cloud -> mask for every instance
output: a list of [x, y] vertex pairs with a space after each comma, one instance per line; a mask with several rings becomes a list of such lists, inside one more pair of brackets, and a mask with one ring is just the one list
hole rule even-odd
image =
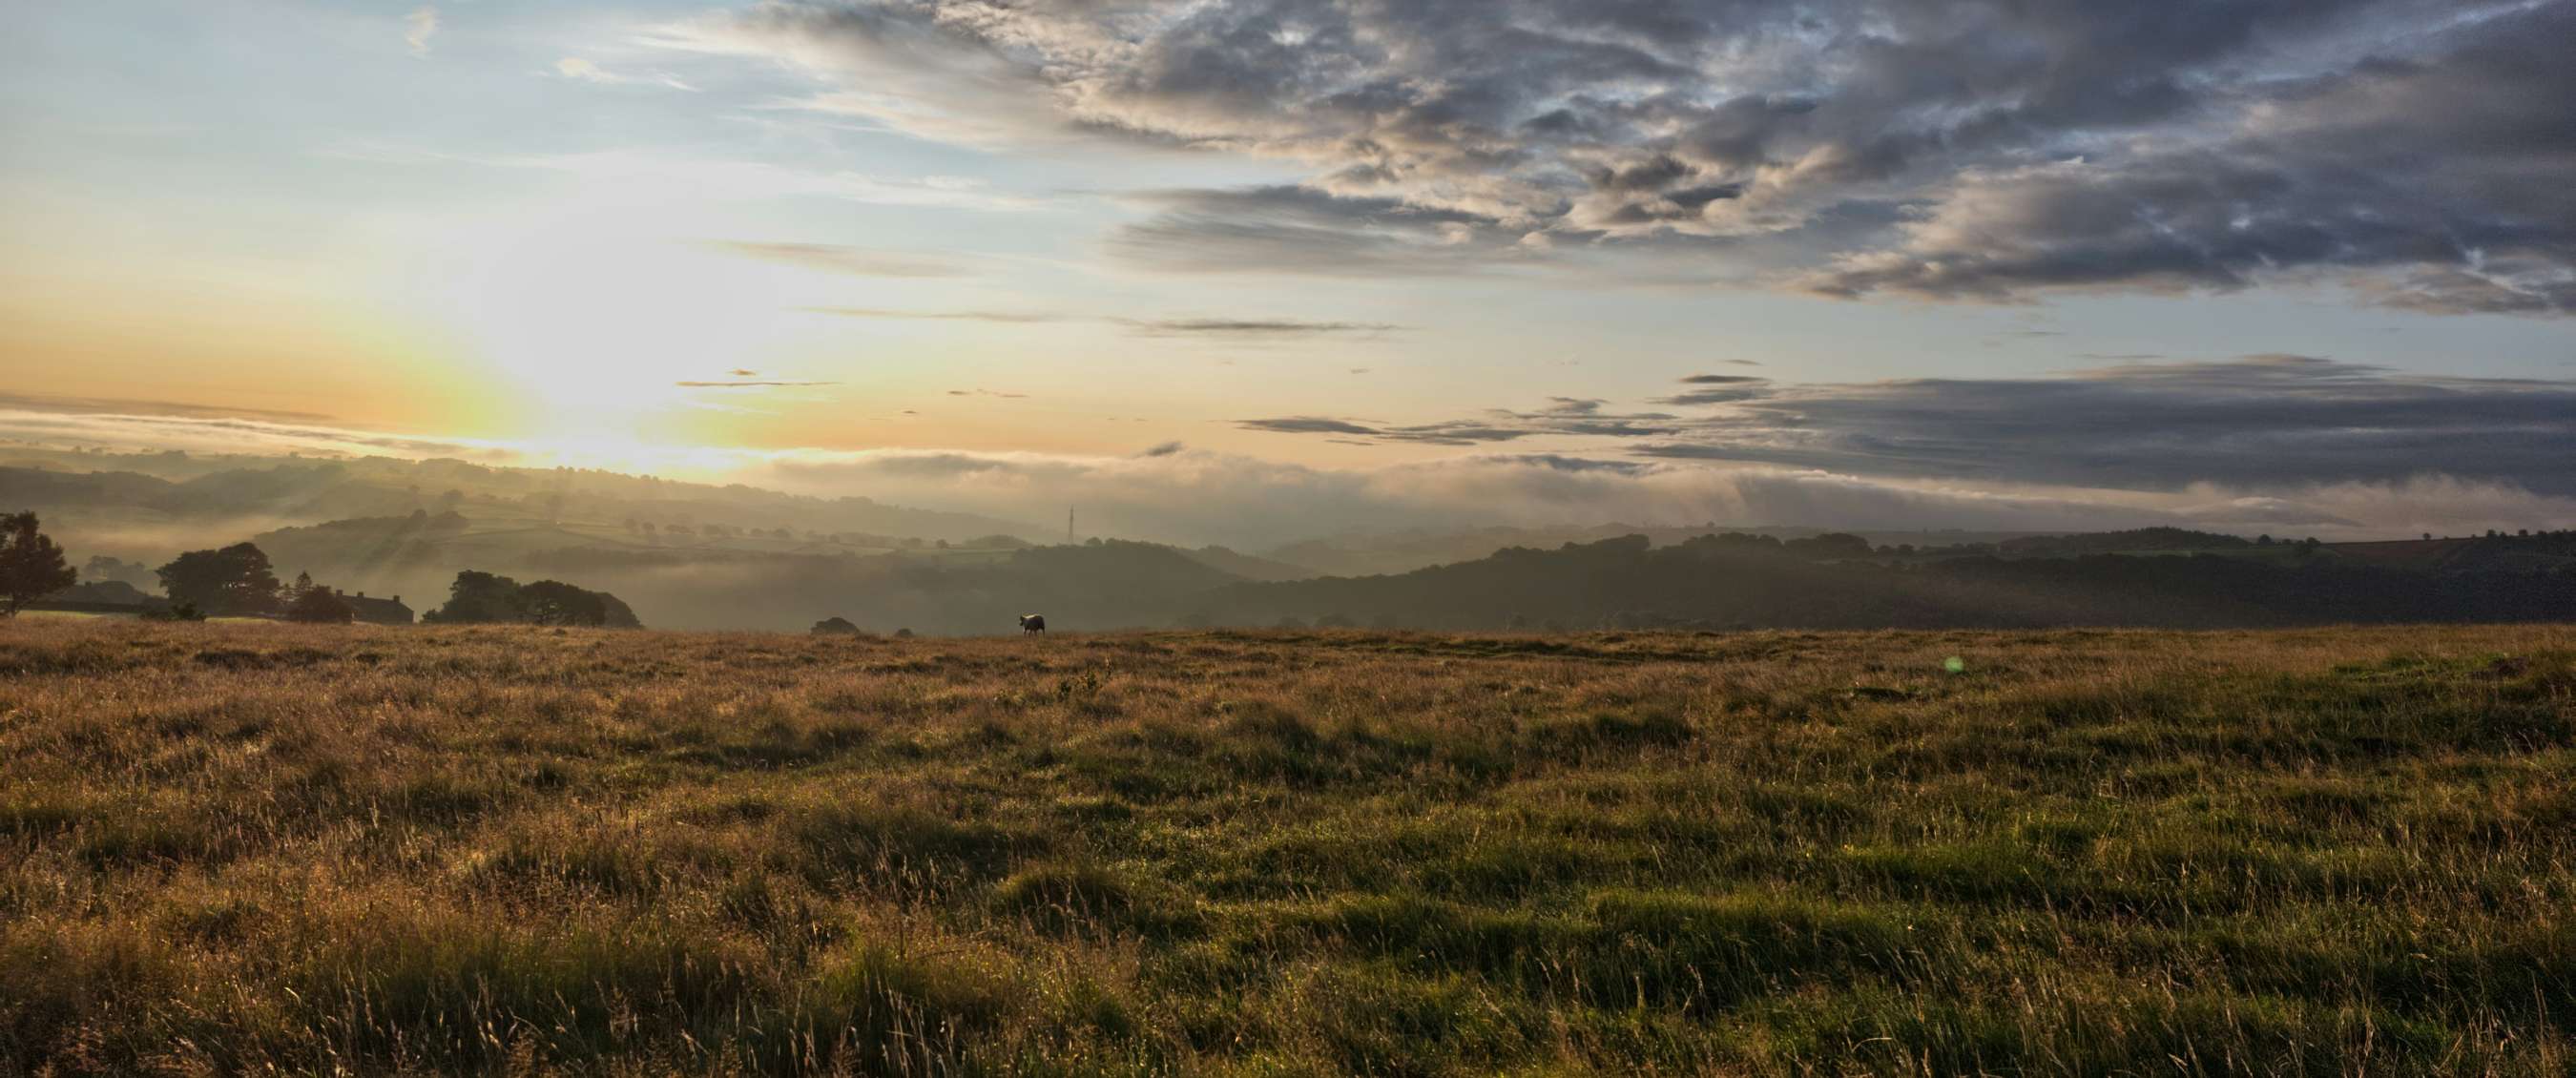
[[1675, 406], [1701, 406], [1755, 399], [1771, 393], [1770, 379], [1752, 376], [1702, 374], [1685, 377], [1679, 380], [1682, 384], [1699, 387], [1676, 394], [1652, 399], [1654, 403]]
[[889, 450], [848, 454], [796, 453], [774, 456], [756, 476], [762, 482], [821, 494], [861, 489], [882, 500], [1007, 516], [1035, 505], [1081, 504], [1084, 520], [1104, 534], [1261, 548], [1295, 537], [1342, 532], [1514, 525], [1802, 524], [1821, 527], [2082, 530], [2162, 525], [2374, 537], [2576, 524], [2576, 499], [2540, 495], [2512, 484], [2427, 476], [2384, 482], [2238, 488], [2214, 483], [2161, 493], [1866, 477], [1818, 469], [1610, 459], [1568, 454], [1490, 454], [1364, 469], [1321, 468], [1197, 450], [1121, 458]]
[[1751, 400], [1768, 395], [1768, 389], [1752, 386], [1730, 388], [1694, 390], [1672, 395], [1652, 398], [1653, 403], [1672, 406], [1687, 407], [1703, 406]]
[[[666, 459], [598, 459], [580, 448], [392, 434], [329, 426], [195, 415], [52, 412], [0, 406], [0, 437], [47, 444], [245, 453], [313, 452], [472, 459], [493, 464], [603, 466], [719, 481], [744, 482], [826, 496], [861, 494], [882, 502], [1020, 518], [1033, 506], [1081, 505], [1084, 519], [1105, 534], [1197, 544], [1216, 542], [1256, 548], [1334, 532], [1520, 525], [1796, 524], [1851, 528], [2096, 529], [2161, 524], [2364, 537], [2576, 526], [2576, 498], [2503, 479], [2438, 474], [2438, 459], [2416, 474], [2373, 480], [2232, 482], [2201, 480], [2169, 490], [2132, 490], [2014, 480], [1871, 475], [1820, 467], [1571, 453], [1480, 454], [1370, 468], [1324, 468], [1164, 444], [1120, 457], [920, 450], [674, 448]], [[1340, 436], [1376, 433], [1365, 424], [1310, 418]]]
[[1927, 379], [1789, 388], [1730, 405], [1679, 439], [1639, 450], [1662, 457], [1767, 462], [1887, 475], [1939, 476], [2159, 490], [2206, 482], [2243, 486], [2288, 483], [2387, 482], [2426, 472], [2514, 483], [2551, 495], [2576, 494], [2576, 473], [2563, 464], [2576, 456], [2576, 382], [2409, 375], [2314, 357], [2269, 355], [2214, 362], [2115, 365], [2051, 379]]
[[1665, 413], [1608, 414], [1600, 410], [1605, 401], [1589, 398], [1550, 397], [1547, 405], [1535, 412], [1493, 410], [1475, 418], [1419, 424], [1395, 425], [1329, 417], [1301, 416], [1237, 420], [1238, 429], [1275, 433], [1363, 435], [1380, 441], [1455, 446], [1471, 446], [1545, 436], [1636, 438], [1677, 434], [1682, 429], [1670, 423], [1677, 418]]
[[726, 240], [703, 241], [703, 246], [746, 258], [856, 276], [916, 278], [965, 277], [976, 272], [956, 256], [887, 251], [831, 244]]
[[1935, 298], [2012, 299], [2036, 290], [2233, 291], [2300, 270], [2331, 271], [2376, 303], [2428, 312], [2565, 314], [2576, 310], [2576, 192], [2538, 178], [2576, 165], [2576, 127], [2569, 124], [2576, 83], [2562, 44], [2576, 36], [2576, 4], [2547, 3], [2488, 13], [2428, 33], [2423, 54], [2377, 56], [2303, 80], [2208, 138], [2108, 157], [1964, 171], [1892, 249], [1846, 254], [1805, 284], [1839, 296], [1887, 290]]
[[945, 395], [961, 397], [983, 396], [1007, 399], [1021, 399], [1027, 397], [1024, 393], [992, 391], [978, 388], [965, 390], [947, 390]]
[[1410, 328], [1389, 323], [1320, 321], [1274, 318], [1140, 318], [1104, 315], [1083, 315], [1044, 311], [956, 310], [904, 310], [858, 307], [805, 307], [806, 312], [865, 319], [967, 321], [1007, 324], [1087, 322], [1119, 326], [1143, 336], [1174, 337], [1194, 336], [1249, 340], [1336, 335], [1375, 336]]
[[554, 68], [555, 74], [561, 78], [603, 85], [653, 85], [695, 93], [696, 88], [674, 76], [658, 72], [640, 76], [612, 72], [585, 58], [568, 56], [557, 59]]
[[1694, 389], [1656, 402], [1709, 409], [1695, 416], [1568, 412], [1562, 404], [1536, 412], [1494, 411], [1431, 424], [1391, 425], [1312, 417], [1239, 422], [1244, 429], [1293, 434], [1356, 434], [1391, 441], [1474, 446], [1540, 437], [1617, 439], [1635, 457], [1803, 467], [1860, 475], [2169, 492], [2208, 482], [2236, 487], [2400, 481], [2424, 473], [2503, 483], [2554, 497], [2576, 492], [2576, 381], [2414, 375], [2306, 355], [2259, 355], [2206, 363], [2125, 363], [2041, 379], [1907, 379], [1855, 384], [1785, 385], [1756, 378], [1693, 376]]
[[1241, 420], [1237, 425], [1244, 429], [1285, 433], [1327, 433], [1373, 435], [1379, 433], [1376, 429], [1348, 421], [1323, 417], [1301, 417], [1293, 417]]
[[440, 27], [440, 13], [434, 5], [423, 5], [410, 12], [405, 18], [406, 29], [404, 39], [414, 57], [425, 57], [429, 54], [432, 42]]
[[1331, 321], [1308, 321], [1285, 319], [1172, 318], [1162, 319], [1108, 318], [1110, 322], [1127, 327], [1147, 336], [1213, 336], [1239, 339], [1352, 334], [1375, 335], [1407, 329], [1396, 324]]
[[922, 311], [859, 307], [809, 307], [800, 309], [806, 312], [852, 318], [894, 320], [967, 321], [1009, 324], [1049, 323], [1065, 321], [1075, 317], [1051, 312], [1020, 311], [967, 310]]
[[606, 189], [658, 189], [690, 197], [770, 198], [821, 197], [860, 203], [988, 212], [1027, 212], [1056, 206], [1056, 198], [995, 192], [981, 179], [957, 176], [884, 177], [851, 171], [819, 171], [753, 160], [691, 158], [650, 151], [621, 149], [543, 154], [484, 154], [451, 152], [369, 141], [354, 141], [325, 149], [324, 154], [335, 158], [399, 166], [468, 166], [551, 171], [566, 174]]
[[743, 379], [723, 381], [677, 381], [673, 385], [684, 388], [751, 388], [774, 387], [809, 387], [839, 385], [838, 381], [801, 381]]
[[2370, 302], [2430, 312], [2564, 314], [2576, 308], [2576, 131], [2566, 123], [2576, 75], [2562, 54], [2576, 34], [2576, 5], [2554, 0], [2188, 0], [2181, 7], [2007, 0], [1718, 0], [1676, 3], [1527, 0], [1501, 6], [1446, 0], [1063, 0], [1004, 5], [980, 0], [841, 0], [761, 6], [664, 27], [659, 45], [786, 64], [818, 85], [792, 107], [833, 111], [922, 137], [995, 148], [1080, 140], [1261, 158], [1303, 170], [1296, 184], [1146, 194], [1152, 215], [1112, 232], [1110, 253], [1144, 269], [1352, 276], [1490, 272], [1605, 251], [1700, 259], [1700, 280], [1778, 283], [1830, 295], [1998, 301], [2063, 291], [2186, 293], [2327, 280]]
[[496, 440], [406, 435], [353, 429], [282, 418], [276, 413], [182, 406], [147, 412], [82, 411], [0, 406], [0, 437], [50, 446], [259, 454], [313, 453], [358, 455], [389, 454], [413, 457], [454, 457], [494, 463], [512, 463], [524, 459], [520, 447]]
[[1393, 198], [1345, 197], [1306, 187], [1274, 186], [1239, 190], [1175, 190], [1132, 196], [1134, 201], [1160, 210], [1148, 220], [1121, 226], [1107, 243], [1112, 257], [1141, 268], [1166, 272], [1291, 274], [1342, 277], [1488, 273], [1545, 261], [1546, 250], [1521, 244], [1527, 234], [1465, 212], [1417, 206]]
[[312, 412], [211, 405], [132, 398], [100, 398], [23, 394], [0, 392], [0, 409], [23, 414], [86, 415], [247, 419], [277, 424], [327, 424], [334, 421], [332, 416]]

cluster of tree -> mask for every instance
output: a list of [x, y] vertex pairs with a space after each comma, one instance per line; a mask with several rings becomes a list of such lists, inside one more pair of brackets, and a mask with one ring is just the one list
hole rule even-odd
[[185, 552], [155, 571], [165, 594], [172, 603], [187, 603], [212, 615], [272, 615], [297, 597], [276, 577], [269, 556], [254, 543], [244, 542], [221, 548]]
[[[2241, 537], [2172, 527], [2150, 527], [2119, 531], [2011, 538], [1992, 544], [1993, 552], [2007, 557], [2063, 557], [2096, 554], [2176, 550], [2220, 550], [2249, 547], [2256, 544]], [[2263, 545], [2270, 545], [2270, 537], [2265, 535]]]
[[628, 605], [609, 593], [589, 590], [555, 580], [540, 580], [525, 584], [508, 577], [469, 569], [456, 575], [446, 604], [422, 616], [423, 622], [447, 624], [514, 623], [565, 626], [597, 626], [619, 628], [640, 628], [642, 624]]
[[184, 553], [155, 571], [170, 605], [206, 614], [242, 616], [277, 616], [293, 621], [324, 624], [354, 622], [358, 616], [357, 609], [334, 589], [316, 582], [309, 573], [300, 572], [290, 584], [279, 582], [268, 554], [254, 543], [244, 542], [225, 547]]
[[[224, 549], [187, 552], [155, 571], [170, 601], [158, 606], [181, 618], [195, 621], [209, 612], [231, 614], [279, 614], [296, 621], [344, 623], [355, 620], [355, 610], [331, 590], [301, 573], [292, 585], [280, 585], [266, 556], [255, 544], [241, 543]], [[80, 575], [67, 564], [61, 548], [41, 531], [39, 518], [31, 511], [0, 517], [0, 615], [13, 615], [36, 598], [72, 596], [75, 600], [115, 601], [126, 594], [149, 599], [123, 579], [100, 580], [87, 586], [92, 589], [116, 589], [114, 593], [72, 594]], [[112, 558], [92, 558], [92, 568], [121, 574], [135, 567]]]
[[299, 573], [295, 582], [287, 588], [287, 597], [281, 610], [286, 620], [319, 624], [348, 624], [358, 619], [356, 609], [332, 589], [314, 583], [309, 574]]

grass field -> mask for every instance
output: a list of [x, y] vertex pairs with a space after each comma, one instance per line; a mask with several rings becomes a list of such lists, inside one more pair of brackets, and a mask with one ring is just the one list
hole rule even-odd
[[905, 640], [518, 629], [347, 629], [32, 618], [0, 625], [0, 1074], [448, 1073], [535, 1074], [2564, 1074], [2576, 1059], [2576, 628], [2496, 627], [2245, 632], [1615, 634], [1479, 637], [1343, 632]]

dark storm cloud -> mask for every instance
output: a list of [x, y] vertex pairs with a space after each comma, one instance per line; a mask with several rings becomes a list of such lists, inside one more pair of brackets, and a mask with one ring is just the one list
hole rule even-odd
[[2546, 2], [2431, 35], [2428, 55], [2372, 58], [2277, 93], [2219, 138], [2117, 157], [1964, 173], [1891, 249], [1847, 255], [1805, 283], [1832, 295], [1890, 291], [1934, 297], [2009, 298], [2038, 288], [2234, 291], [2299, 268], [2336, 271], [2377, 302], [2420, 311], [2564, 314], [2576, 309], [2576, 186], [2563, 181], [2576, 167], [2576, 66], [2566, 59], [2576, 36], [2576, 5]]
[[2204, 483], [2231, 485], [2399, 481], [2424, 473], [2509, 482], [2546, 495], [2576, 494], [2576, 381], [2415, 376], [2304, 355], [2261, 355], [2220, 362], [2119, 365], [2044, 379], [1913, 379], [1857, 384], [1720, 386], [1709, 401], [1692, 392], [1666, 401], [1710, 406], [1703, 415], [1501, 412], [1437, 423], [1385, 427], [1314, 418], [1245, 422], [1246, 428], [1280, 432], [1361, 434], [1382, 440], [1464, 445], [1506, 442], [1540, 435], [1627, 439], [1643, 457], [1809, 467], [1845, 474], [2170, 491]]
[[1314, 171], [1299, 185], [1146, 195], [1151, 213], [1109, 237], [1113, 254], [1149, 269], [1352, 275], [1479, 272], [1547, 258], [1546, 250], [1624, 246], [1704, 255], [1711, 280], [1779, 279], [1824, 294], [1999, 300], [2055, 289], [2198, 291], [2325, 277], [2389, 306], [2441, 312], [2568, 313], [2576, 298], [2576, 65], [2564, 61], [2576, 30], [2571, 0], [2182, 0], [2161, 4], [2060, 0], [1515, 0], [1025, 0], [846, 0], [768, 5], [676, 34], [675, 45], [779, 57], [856, 90], [812, 101], [935, 138], [986, 143], [1097, 137], [1306, 162]]

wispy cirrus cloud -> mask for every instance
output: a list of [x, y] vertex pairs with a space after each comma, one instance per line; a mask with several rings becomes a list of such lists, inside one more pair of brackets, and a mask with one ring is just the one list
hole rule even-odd
[[697, 380], [684, 380], [673, 383], [676, 387], [687, 388], [759, 388], [832, 386], [842, 384], [836, 381], [779, 380], [755, 379], [738, 379], [717, 381]]
[[320, 150], [322, 156], [396, 166], [465, 166], [486, 168], [542, 170], [573, 176], [606, 189], [661, 189], [702, 199], [711, 193], [738, 198], [817, 197], [872, 204], [1007, 213], [1038, 211], [1059, 206], [1061, 198], [997, 191], [984, 179], [954, 175], [887, 176], [848, 170], [822, 170], [761, 160], [686, 157], [652, 150], [621, 149], [532, 154], [460, 152], [357, 139]]
[[415, 57], [425, 58], [430, 52], [432, 43], [441, 26], [440, 12], [435, 5], [421, 5], [410, 12], [404, 17], [405, 28], [404, 39], [407, 47]]
[[1143, 336], [1170, 337], [1209, 337], [1242, 340], [1340, 335], [1365, 337], [1404, 331], [1410, 327], [1388, 323], [1272, 318], [1228, 318], [1194, 317], [1146, 318], [1033, 310], [909, 310], [863, 307], [810, 307], [806, 312], [862, 319], [984, 322], [998, 324], [1028, 324], [1087, 322], [1121, 327]]
[[558, 58], [553, 69], [558, 78], [607, 86], [640, 85], [655, 86], [687, 92], [696, 92], [698, 88], [677, 77], [664, 72], [633, 74], [612, 71], [587, 58], [575, 56]]
[[967, 260], [955, 255], [880, 250], [842, 245], [801, 242], [726, 240], [701, 241], [706, 248], [756, 260], [856, 276], [912, 278], [964, 277], [978, 272]]

